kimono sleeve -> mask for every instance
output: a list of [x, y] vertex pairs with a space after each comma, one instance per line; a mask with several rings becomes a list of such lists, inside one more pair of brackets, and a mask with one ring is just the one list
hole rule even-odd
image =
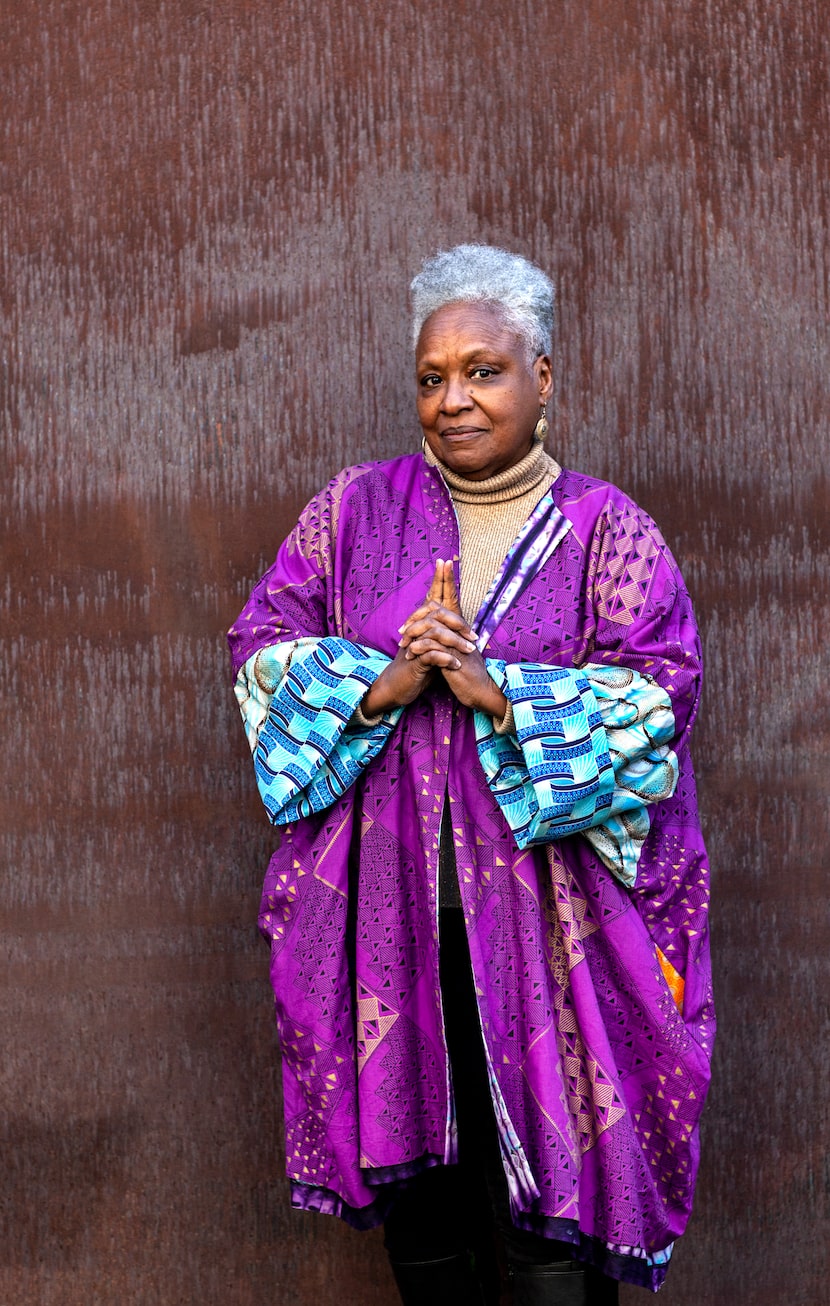
[[294, 529], [283, 544], [272, 567], [262, 576], [228, 635], [235, 681], [234, 689], [253, 756], [258, 788], [271, 821], [282, 825], [327, 807], [346, 791], [383, 747], [400, 714], [400, 708], [364, 725], [354, 715], [366, 691], [390, 660], [383, 653], [341, 638], [337, 630], [336, 597], [332, 580], [334, 539], [344, 491], [357, 469], [347, 469], [304, 509]]
[[[381, 752], [403, 709], [396, 709], [363, 726], [353, 727], [353, 716], [365, 693], [390, 659], [365, 646], [334, 637], [287, 642], [260, 650], [239, 673], [236, 692], [252, 751], [257, 784], [271, 823], [281, 826], [329, 807], [351, 787], [365, 767]], [[247, 685], [253, 680], [265, 701], [262, 709], [252, 709]], [[261, 716], [258, 727], [251, 721], [253, 710]]]
[[597, 524], [591, 548], [590, 566], [592, 598], [596, 624], [590, 662], [612, 666], [624, 666], [645, 675], [666, 692], [675, 723], [670, 746], [679, 754], [686, 749], [699, 704], [702, 675], [701, 647], [691, 601], [676, 563], [653, 519], [622, 495], [609, 503]]
[[581, 832], [607, 866], [628, 887], [635, 885], [640, 854], [651, 827], [651, 807], [673, 796], [699, 699], [701, 671], [699, 641], [689, 598], [677, 567], [653, 521], [622, 495], [610, 499], [596, 525], [586, 562], [594, 632], [589, 661], [581, 669], [489, 662], [488, 669], [511, 702], [516, 735], [498, 738], [485, 719], [477, 720], [479, 754], [490, 785], [521, 847]]
[[478, 754], [490, 788], [521, 848], [581, 833], [605, 832], [594, 848], [610, 868], [627, 886], [634, 883], [640, 848], [649, 829], [647, 806], [673, 794], [678, 774], [677, 760], [668, 743], [676, 728], [666, 693], [650, 679], [628, 668], [589, 664], [579, 669], [487, 659], [488, 671], [511, 703], [514, 734], [500, 733], [484, 713], [475, 713]]

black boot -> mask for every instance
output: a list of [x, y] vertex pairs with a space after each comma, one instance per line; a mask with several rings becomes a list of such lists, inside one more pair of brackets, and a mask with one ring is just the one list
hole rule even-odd
[[572, 1260], [536, 1265], [512, 1263], [509, 1267], [513, 1306], [618, 1306], [618, 1287], [616, 1282]]
[[462, 1253], [436, 1260], [406, 1263], [389, 1260], [404, 1306], [483, 1306], [484, 1298], [479, 1280], [473, 1270], [469, 1254]]
[[511, 1264], [509, 1268], [513, 1306], [588, 1306], [584, 1269], [579, 1263], [571, 1260], [562, 1260], [543, 1265]]

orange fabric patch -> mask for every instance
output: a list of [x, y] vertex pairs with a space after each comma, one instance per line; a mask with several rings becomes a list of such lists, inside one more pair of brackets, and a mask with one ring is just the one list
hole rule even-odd
[[665, 979], [678, 1009], [682, 1013], [685, 986], [685, 981], [660, 949], [656, 946], [656, 955]]

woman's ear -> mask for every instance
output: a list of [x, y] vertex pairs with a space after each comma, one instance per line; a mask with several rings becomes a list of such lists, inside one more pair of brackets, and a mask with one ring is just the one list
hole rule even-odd
[[550, 359], [546, 353], [537, 357], [534, 364], [534, 370], [539, 384], [540, 404], [546, 404], [550, 398], [553, 390], [553, 380]]

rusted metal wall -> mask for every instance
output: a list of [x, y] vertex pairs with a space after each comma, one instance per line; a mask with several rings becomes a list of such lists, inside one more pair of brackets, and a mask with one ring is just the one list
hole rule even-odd
[[828, 207], [830, 22], [824, 0], [418, 0], [294, 0], [45, 0], [33, 6], [2, 0], [0, 55], [3, 571], [0, 592], [0, 692], [3, 698], [0, 1301], [23, 1306], [168, 1303], [381, 1306], [394, 1300], [377, 1238], [288, 1210], [282, 1181], [277, 1067], [263, 948], [252, 927], [269, 842], [226, 678], [221, 634], [307, 496], [343, 463], [411, 449], [417, 438], [407, 340], [405, 284], [425, 252], [465, 238], [502, 242], [541, 261], [560, 287], [554, 448], [563, 461], [622, 483], [658, 518], [684, 566], [704, 628], [709, 682], [696, 750], [715, 875], [714, 940], [722, 1025], [696, 1214], [663, 1294], [667, 1306], [793, 1306], [827, 1300], [828, 920], [826, 895], [828, 700]]

